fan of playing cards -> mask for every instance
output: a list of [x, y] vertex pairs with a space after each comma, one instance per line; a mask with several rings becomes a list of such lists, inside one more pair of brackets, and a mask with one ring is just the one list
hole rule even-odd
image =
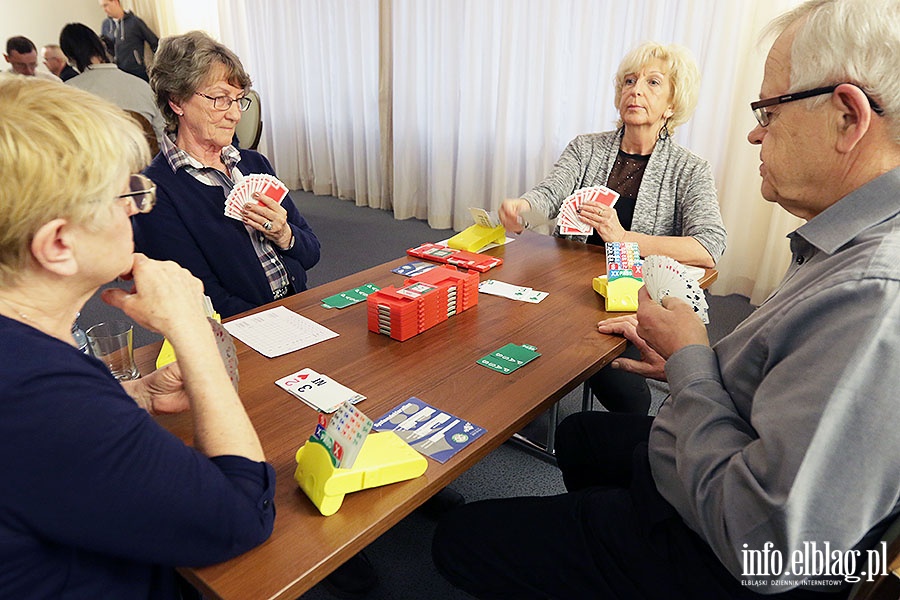
[[245, 204], [252, 200], [252, 194], [258, 192], [280, 203], [288, 192], [287, 186], [275, 177], [268, 174], [250, 174], [239, 181], [230, 192], [225, 203], [224, 215], [242, 221], [242, 211]]
[[578, 212], [584, 202], [596, 202], [612, 208], [619, 197], [618, 193], [603, 186], [596, 186], [580, 189], [565, 199], [561, 205], [557, 223], [563, 235], [589, 235], [593, 229], [590, 225], [581, 221]]
[[708, 324], [708, 305], [703, 291], [697, 281], [690, 278], [684, 265], [667, 256], [652, 255], [645, 258], [643, 262], [643, 278], [644, 284], [651, 298], [657, 302], [661, 302], [666, 295], [681, 299], [691, 305], [704, 324]]

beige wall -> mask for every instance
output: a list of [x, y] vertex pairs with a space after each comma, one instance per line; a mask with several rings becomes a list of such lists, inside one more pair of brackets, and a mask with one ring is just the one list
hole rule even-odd
[[[0, 42], [5, 52], [5, 43], [8, 38], [17, 35], [28, 37], [39, 48], [46, 44], [59, 42], [59, 33], [66, 23], [80, 22], [92, 28], [99, 34], [100, 26], [105, 15], [97, 0], [0, 0]], [[10, 67], [5, 60], [0, 59], [0, 69], [6, 70]], [[39, 58], [40, 69], [45, 70], [42, 64]]]

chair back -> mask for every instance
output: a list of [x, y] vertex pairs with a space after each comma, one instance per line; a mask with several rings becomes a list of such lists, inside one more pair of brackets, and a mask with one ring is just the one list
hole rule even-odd
[[146, 117], [137, 112], [129, 110], [125, 110], [143, 129], [146, 139], [150, 148], [151, 157], [155, 156], [159, 151], [159, 143], [152, 125]]
[[247, 97], [251, 99], [251, 103], [247, 111], [243, 112], [235, 131], [240, 147], [247, 149], [257, 149], [261, 137], [262, 129], [261, 106], [259, 94], [255, 90], [251, 89], [247, 92]]

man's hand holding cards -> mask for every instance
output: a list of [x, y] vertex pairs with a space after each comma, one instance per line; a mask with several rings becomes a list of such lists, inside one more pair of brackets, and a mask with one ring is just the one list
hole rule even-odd
[[708, 305], [703, 291], [697, 281], [688, 276], [686, 267], [670, 257], [657, 255], [647, 256], [643, 261], [643, 278], [644, 284], [651, 298], [659, 304], [665, 296], [671, 296], [683, 300], [689, 304], [705, 324], [709, 324], [708, 311]]
[[252, 195], [257, 192], [264, 196], [271, 198], [275, 202], [280, 203], [288, 193], [288, 189], [286, 185], [275, 177], [268, 174], [258, 174], [254, 173], [246, 176], [236, 183], [226, 199], [224, 214], [239, 221], [243, 220], [243, 212], [244, 205], [252, 200]]
[[603, 205], [613, 208], [619, 197], [618, 193], [603, 186], [594, 186], [580, 189], [565, 199], [561, 205], [557, 223], [561, 234], [568, 235], [590, 235], [592, 227], [580, 219], [579, 212], [583, 204], [589, 202]]

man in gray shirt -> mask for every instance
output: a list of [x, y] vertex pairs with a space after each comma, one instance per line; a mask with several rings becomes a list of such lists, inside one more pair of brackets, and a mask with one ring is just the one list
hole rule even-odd
[[900, 512], [900, 428], [893, 422], [900, 400], [900, 188], [900, 0], [811, 0], [773, 22], [769, 32], [778, 35], [768, 55], [759, 100], [751, 104], [758, 122], [747, 138], [760, 148], [762, 196], [807, 221], [789, 236], [793, 261], [781, 284], [753, 315], [711, 349], [703, 326], [687, 303], [668, 298], [658, 305], [642, 290], [638, 315], [601, 322], [600, 332], [621, 333], [641, 349], [641, 361], [618, 359], [613, 366], [669, 381], [671, 394], [653, 422], [631, 415], [581, 413], [561, 423], [557, 437], [558, 459], [569, 493], [549, 498], [526, 498], [474, 503], [448, 515], [436, 532], [434, 554], [437, 566], [450, 581], [480, 597], [750, 598], [759, 593], [789, 598], [818, 598], [831, 591], [845, 594], [850, 582], [887, 571], [878, 539]]

